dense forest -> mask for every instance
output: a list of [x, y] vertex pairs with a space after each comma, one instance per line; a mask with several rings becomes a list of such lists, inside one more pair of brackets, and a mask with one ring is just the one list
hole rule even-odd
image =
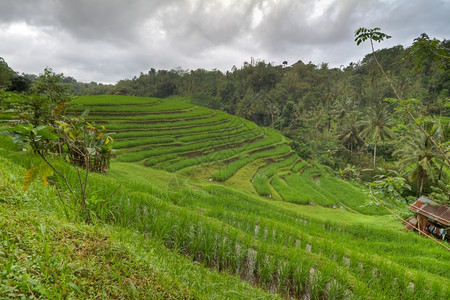
[[[337, 68], [330, 68], [326, 63], [316, 64], [299, 61], [291, 64], [285, 61], [281, 66], [253, 58], [238, 68], [234, 66], [230, 71], [208, 70], [184, 70], [180, 68], [172, 70], [158, 70], [152, 69], [133, 78], [121, 80], [114, 85], [92, 83], [79, 83], [74, 78], [61, 76], [63, 82], [72, 84], [72, 90], [77, 95], [96, 95], [105, 94], [158, 97], [162, 98], [174, 95], [189, 97], [194, 104], [221, 110], [254, 122], [259, 125], [278, 129], [291, 140], [291, 146], [301, 158], [329, 166], [331, 171], [346, 179], [370, 182], [378, 178], [406, 178], [411, 188], [402, 189], [402, 199], [413, 198], [420, 194], [426, 194], [442, 202], [449, 202], [448, 168], [437, 150], [396, 105], [384, 100], [397, 97], [371, 54], [367, 54], [361, 61]], [[412, 110], [422, 125], [442, 146], [448, 154], [449, 129], [450, 63], [448, 59], [440, 60], [417, 51], [413, 46], [424, 40], [446, 54], [450, 51], [450, 41], [431, 40], [423, 33], [410, 48], [400, 46], [375, 51], [376, 57], [400, 95], [404, 99], [413, 99]], [[10, 91], [27, 92], [31, 85], [38, 77], [26, 74], [18, 75], [2, 60], [0, 66], [0, 87]]]

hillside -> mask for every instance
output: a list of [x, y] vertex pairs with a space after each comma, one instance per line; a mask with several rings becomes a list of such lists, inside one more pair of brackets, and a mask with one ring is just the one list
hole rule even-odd
[[[80, 224], [77, 214], [61, 206], [54, 188], [35, 183], [24, 193], [21, 188], [24, 170], [39, 161], [28, 152], [14, 152], [10, 141], [1, 136], [1, 204], [0, 224], [9, 229], [1, 234], [0, 265], [4, 270], [6, 260], [12, 265], [21, 264], [20, 253], [24, 248], [32, 258], [41, 257], [53, 249], [58, 249], [63, 261], [68, 254], [61, 245], [66, 239], [51, 238], [49, 250], [29, 249], [24, 246], [36, 240], [46, 245], [45, 231], [38, 224], [38, 220], [44, 219], [52, 232], [60, 232], [60, 236], [80, 238], [74, 233], [86, 232], [83, 237], [94, 235], [93, 240], [102, 240], [105, 234], [111, 236], [111, 244], [80, 257], [71, 257], [75, 265], [94, 258], [104, 262], [110, 259], [112, 249], [127, 249], [121, 256], [115, 255], [108, 272], [118, 277], [104, 280], [123, 293], [107, 295], [111, 297], [139, 297], [146, 289], [154, 292], [159, 285], [163, 292], [154, 297], [195, 298], [267, 298], [275, 296], [312, 299], [327, 298], [450, 299], [450, 256], [446, 250], [412, 232], [406, 232], [397, 220], [379, 209], [366, 205], [367, 197], [362, 186], [340, 180], [328, 174], [322, 166], [309, 164], [296, 156], [289, 147], [289, 142], [276, 131], [259, 127], [248, 121], [214, 110], [192, 105], [188, 100], [105, 96], [78, 97], [72, 110], [74, 114], [90, 108], [89, 119], [113, 132], [117, 158], [107, 174], [90, 174], [88, 210], [96, 230]], [[70, 282], [63, 275], [43, 275], [46, 266], [57, 270], [57, 263], [43, 261], [40, 268], [25, 264], [22, 270], [12, 274], [15, 280], [9, 280], [9, 275], [0, 275], [0, 296], [25, 294], [46, 297], [59, 293], [71, 297], [94, 297], [97, 287], [88, 288], [84, 280], [74, 280], [62, 287], [52, 284], [56, 281]], [[77, 278], [82, 275], [75, 266], [65, 271]], [[119, 266], [133, 261], [135, 275], [130, 275], [131, 270]], [[67, 168], [70, 180], [77, 182], [75, 169]], [[132, 278], [133, 286], [123, 283], [122, 277]], [[146, 277], [149, 265], [154, 273], [153, 279]], [[55, 294], [44, 294], [50, 286]], [[29, 229], [20, 227], [22, 223], [29, 224]], [[12, 239], [21, 235], [25, 239]], [[7, 291], [3, 286], [13, 286]]]
[[[84, 96], [75, 100], [74, 113], [89, 109], [89, 119], [106, 127], [115, 139], [114, 145], [118, 161], [137, 164], [204, 180], [223, 182], [229, 186], [243, 188], [261, 196], [301, 204], [317, 204], [329, 207], [336, 207], [368, 214], [380, 214], [382, 211], [364, 205], [368, 198], [362, 191], [362, 187], [338, 180], [322, 171], [320, 166], [313, 166], [302, 160], [291, 150], [285, 137], [274, 130], [260, 127], [249, 121], [219, 111], [193, 105], [189, 102], [180, 98], [165, 99], [116, 96]], [[335, 192], [337, 185], [340, 192]]]

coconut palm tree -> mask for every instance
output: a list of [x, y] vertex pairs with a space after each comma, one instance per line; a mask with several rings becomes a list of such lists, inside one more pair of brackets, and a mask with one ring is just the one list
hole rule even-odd
[[[412, 182], [417, 182], [419, 189], [419, 193], [421, 196], [424, 185], [427, 180], [435, 181], [437, 176], [440, 180], [443, 175], [443, 167], [446, 163], [435, 146], [425, 134], [418, 130], [416, 130], [412, 135], [403, 138], [404, 147], [394, 152], [394, 155], [399, 155], [400, 159], [398, 163], [403, 170], [409, 169], [408, 179]], [[442, 125], [438, 123], [427, 122], [422, 126], [435, 141], [442, 141], [449, 138], [445, 133]]]
[[344, 146], [352, 152], [357, 149], [363, 144], [363, 140], [360, 135], [360, 131], [358, 128], [358, 117], [356, 113], [346, 115], [343, 119], [343, 121], [340, 132], [338, 136]]
[[373, 163], [374, 169], [376, 166], [376, 162], [377, 146], [380, 141], [383, 142], [389, 139], [393, 138], [394, 135], [390, 128], [393, 124], [391, 120], [389, 111], [387, 106], [383, 105], [379, 105], [374, 109], [370, 111], [366, 118], [359, 122], [362, 129], [361, 133], [361, 137], [365, 140], [366, 143], [374, 142], [374, 158]]

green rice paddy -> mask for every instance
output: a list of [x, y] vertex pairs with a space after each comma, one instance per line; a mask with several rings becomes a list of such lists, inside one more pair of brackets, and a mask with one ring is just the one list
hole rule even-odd
[[[196, 275], [181, 275], [187, 267], [168, 264], [166, 271], [190, 289], [209, 291], [201, 296], [208, 298], [268, 298], [276, 294], [285, 298], [312, 299], [450, 299], [450, 257], [448, 251], [434, 243], [412, 232], [405, 232], [401, 223], [378, 208], [365, 205], [368, 199], [364, 187], [334, 177], [323, 170], [302, 160], [292, 152], [287, 140], [274, 130], [261, 128], [250, 122], [221, 112], [195, 106], [187, 101], [176, 99], [135, 98], [115, 96], [78, 97], [77, 101], [81, 106], [74, 113], [93, 106], [95, 113], [88, 117], [97, 124], [114, 128], [117, 159], [107, 174], [91, 174], [92, 185], [89, 190], [89, 208], [98, 220], [131, 231], [154, 244], [162, 245], [173, 253], [187, 258], [219, 274], [215, 280], [220, 287], [230, 275], [265, 293], [260, 296], [245, 285], [235, 294], [213, 292], [210, 281], [201, 282]], [[36, 207], [41, 211], [54, 210], [59, 205], [57, 197], [49, 192]], [[23, 162], [27, 152], [8, 156], [11, 164]], [[70, 180], [77, 182], [76, 172], [72, 171]], [[193, 267], [189, 274], [196, 274], [197, 267]], [[221, 116], [222, 124], [214, 118]]]
[[[377, 208], [364, 206], [368, 199], [361, 187], [355, 187], [334, 178], [301, 160], [288, 145], [288, 141], [274, 130], [261, 128], [246, 120], [229, 115], [223, 112], [193, 105], [185, 99], [172, 98], [166, 99], [114, 96], [90, 96], [77, 98], [71, 111], [75, 114], [87, 109], [91, 112], [89, 116], [90, 120], [107, 128], [115, 139], [117, 161], [133, 163], [166, 171], [194, 174], [201, 173], [203, 178], [226, 184], [239, 181], [235, 176], [242, 169], [247, 169], [246, 176], [251, 172], [251, 177], [243, 179], [243, 188], [249, 180], [257, 194], [261, 196], [301, 204], [315, 204], [369, 214], [384, 214]], [[338, 193], [331, 191], [330, 187], [339, 189]], [[262, 166], [257, 168], [251, 166]]]

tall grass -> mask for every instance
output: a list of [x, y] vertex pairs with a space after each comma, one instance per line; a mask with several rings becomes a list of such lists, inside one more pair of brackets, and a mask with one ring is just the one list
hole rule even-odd
[[[89, 193], [88, 207], [97, 220], [130, 229], [161, 243], [176, 253], [182, 254], [211, 268], [230, 273], [261, 287], [289, 297], [301, 298], [307, 295], [312, 298], [326, 297], [332, 294], [338, 297], [365, 298], [376, 298], [447, 299], [449, 295], [448, 285], [449, 279], [433, 273], [433, 268], [423, 271], [401, 264], [402, 257], [415, 257], [424, 255], [437, 263], [444, 261], [448, 254], [430, 242], [412, 234], [366, 225], [352, 223], [344, 224], [338, 219], [329, 218], [324, 222], [322, 216], [306, 215], [284, 208], [260, 198], [215, 185], [206, 185], [202, 191], [191, 187], [183, 188], [162, 189], [141, 177], [127, 179], [117, 174], [121, 179], [120, 183], [113, 178], [98, 174], [92, 174], [91, 179], [95, 183]], [[77, 182], [76, 172], [68, 170], [71, 182]], [[410, 292], [407, 285], [414, 281], [414, 291]], [[17, 161], [23, 161], [24, 154], [17, 155]], [[322, 209], [323, 214], [335, 211]], [[43, 204], [51, 208], [55, 203]], [[354, 215], [347, 213], [347, 218]]]

